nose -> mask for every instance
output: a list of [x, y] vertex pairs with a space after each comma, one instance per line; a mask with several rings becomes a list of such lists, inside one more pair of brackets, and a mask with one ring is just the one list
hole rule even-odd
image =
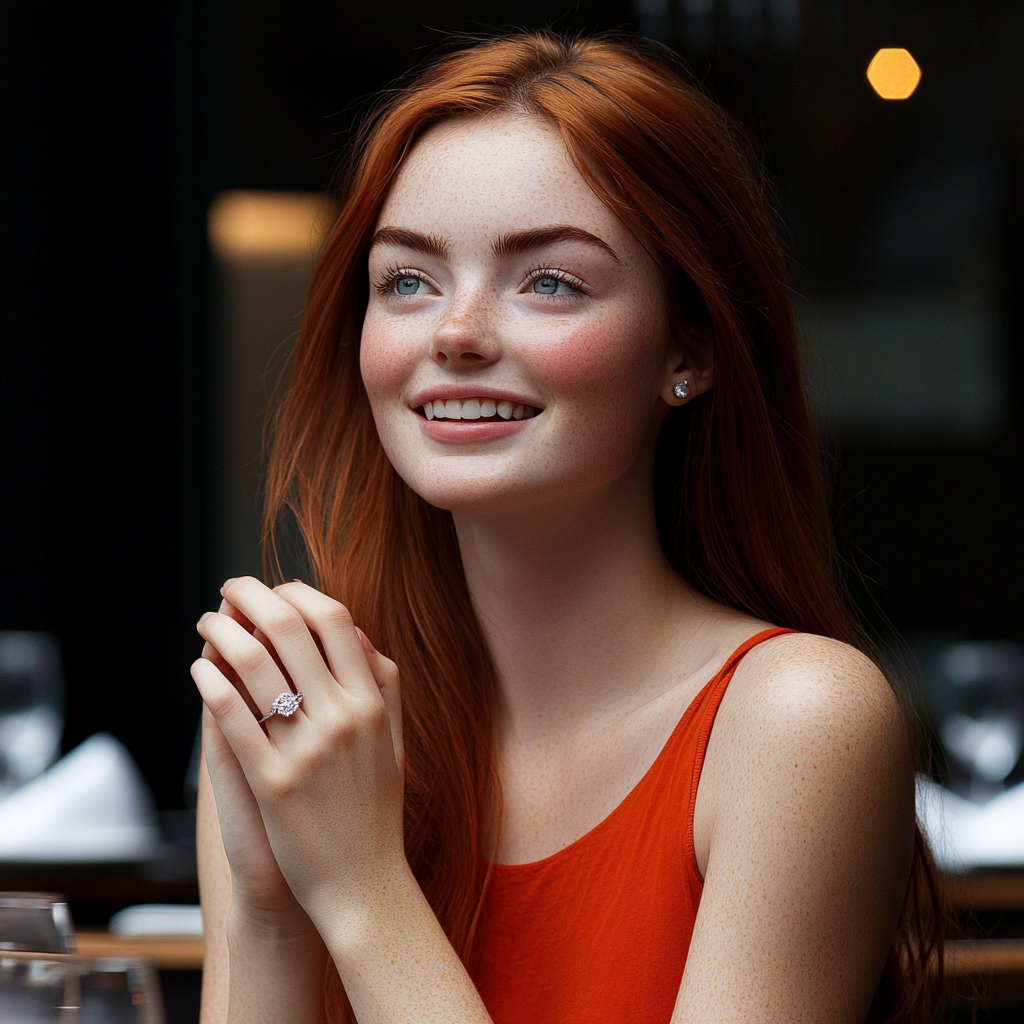
[[452, 304], [447, 310], [443, 319], [436, 329], [432, 340], [431, 355], [436, 362], [456, 366], [481, 366], [494, 362], [500, 354], [500, 345], [492, 329], [493, 325], [485, 304], [478, 301], [470, 301]]

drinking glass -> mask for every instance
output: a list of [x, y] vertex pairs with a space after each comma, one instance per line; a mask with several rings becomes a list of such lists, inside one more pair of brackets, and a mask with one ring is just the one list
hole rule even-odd
[[951, 642], [933, 646], [922, 661], [926, 676], [928, 712], [947, 757], [949, 788], [981, 805], [1020, 780], [1024, 771], [1024, 647], [1013, 641], [989, 642]]
[[80, 1006], [76, 1024], [164, 1024], [164, 1012], [158, 974], [149, 961], [141, 958], [84, 958], [79, 960], [81, 965], [80, 986]]
[[0, 798], [43, 772], [59, 755], [63, 729], [64, 679], [59, 645], [54, 634], [38, 631], [0, 631]]
[[69, 953], [74, 951], [74, 932], [68, 906], [63, 897], [54, 893], [12, 892], [0, 892], [0, 950], [11, 951], [53, 953]]
[[67, 955], [0, 951], [0, 1024], [77, 1024], [81, 969], [75, 958]]
[[0, 1024], [166, 1024], [158, 974], [148, 960], [140, 958], [86, 958], [68, 955], [0, 951]]

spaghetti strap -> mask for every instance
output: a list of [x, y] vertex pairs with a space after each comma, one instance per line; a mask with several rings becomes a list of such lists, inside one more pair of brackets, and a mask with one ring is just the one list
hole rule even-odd
[[779, 636], [799, 632], [795, 629], [783, 627], [772, 627], [756, 634], [744, 641], [730, 656], [706, 688], [699, 713], [701, 718], [697, 738], [690, 787], [686, 821], [685, 840], [691, 867], [698, 879], [702, 877], [697, 863], [693, 830], [694, 815], [697, 792], [710, 735], [722, 699], [739, 663], [750, 650], [764, 642]]
[[798, 630], [787, 627], [771, 627], [757, 633], [743, 642], [728, 658], [714, 679], [713, 684], [718, 683], [725, 677], [730, 678], [739, 662], [750, 650], [764, 642], [778, 636], [798, 632]]

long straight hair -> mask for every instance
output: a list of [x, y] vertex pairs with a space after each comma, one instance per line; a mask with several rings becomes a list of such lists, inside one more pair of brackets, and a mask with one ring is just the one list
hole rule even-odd
[[[399, 664], [406, 749], [405, 833], [408, 861], [455, 950], [468, 962], [486, 881], [487, 836], [500, 826], [500, 793], [495, 772], [495, 670], [471, 605], [450, 514], [426, 503], [399, 478], [381, 447], [359, 371], [359, 339], [368, 297], [367, 256], [379, 215], [401, 163], [424, 132], [444, 120], [510, 112], [542, 118], [557, 129], [574, 165], [603, 203], [631, 230], [664, 274], [679, 325], [699, 323], [713, 342], [715, 388], [669, 414], [659, 439], [654, 481], [658, 535], [674, 570], [703, 594], [758, 618], [866, 648], [868, 642], [846, 602], [837, 563], [821, 457], [802, 379], [793, 306], [764, 183], [737, 129], [722, 111], [690, 85], [661, 51], [614, 38], [564, 39], [545, 32], [499, 37], [443, 57], [405, 88], [389, 93], [358, 137], [344, 206], [313, 275], [301, 328], [291, 359], [289, 384], [273, 424], [265, 519], [267, 565], [276, 565], [281, 522], [293, 516], [304, 541], [316, 585], [345, 604], [376, 645]], [[942, 946], [935, 869], [919, 830], [907, 898], [872, 1009], [872, 1021], [925, 1021], [941, 972]], [[336, 1017], [349, 1014], [335, 975], [333, 985]]]

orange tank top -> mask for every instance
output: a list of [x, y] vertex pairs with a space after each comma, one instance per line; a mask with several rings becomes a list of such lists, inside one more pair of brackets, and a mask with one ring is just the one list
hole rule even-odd
[[720, 702], [741, 658], [757, 644], [792, 630], [773, 627], [745, 641], [691, 703], [653, 764], [627, 797], [604, 820], [578, 840], [548, 858], [528, 864], [495, 865], [484, 902], [471, 965], [471, 975], [495, 1024], [668, 1024], [679, 990], [703, 884], [696, 862], [693, 838], [693, 815], [698, 783], [710, 733]]

